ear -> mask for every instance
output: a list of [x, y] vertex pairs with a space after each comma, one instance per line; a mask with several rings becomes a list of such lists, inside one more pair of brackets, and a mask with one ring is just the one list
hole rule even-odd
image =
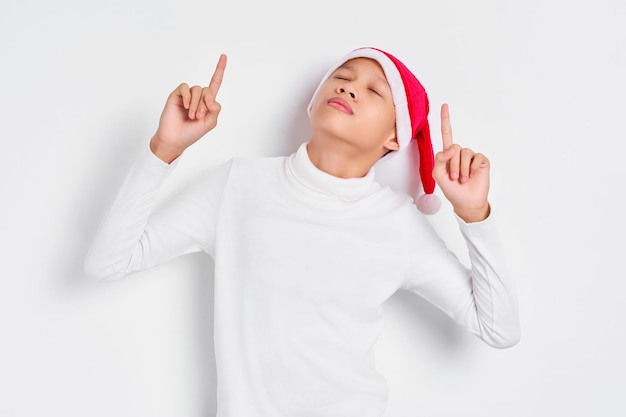
[[396, 137], [392, 137], [388, 139], [383, 143], [384, 148], [391, 151], [395, 151], [399, 150], [399, 145], [398, 141]]

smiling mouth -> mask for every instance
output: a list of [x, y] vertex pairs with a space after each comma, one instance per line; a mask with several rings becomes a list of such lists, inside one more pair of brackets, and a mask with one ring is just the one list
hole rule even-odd
[[335, 97], [328, 100], [327, 103], [329, 105], [336, 108], [345, 113], [351, 115], [354, 113], [348, 103], [341, 99], [336, 97]]

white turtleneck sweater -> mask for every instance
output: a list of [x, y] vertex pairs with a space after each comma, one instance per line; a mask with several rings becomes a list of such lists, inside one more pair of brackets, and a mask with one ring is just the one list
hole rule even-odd
[[467, 224], [457, 217], [460, 231], [467, 242], [471, 267], [464, 266], [435, 233], [409, 197], [377, 184], [372, 170], [363, 178], [341, 179], [320, 171], [311, 163], [304, 144], [290, 157], [258, 158], [235, 158], [201, 176], [194, 184], [160, 208], [153, 210], [160, 186], [176, 164], [166, 165], [147, 149], [134, 165], [96, 236], [84, 265], [87, 274], [99, 280], [115, 279], [190, 252], [204, 251], [215, 259], [215, 285], [214, 334], [217, 371], [217, 417], [381, 417], [387, 401], [387, 386], [384, 378], [375, 368], [373, 348], [383, 326], [382, 304], [399, 289], [415, 292], [441, 309], [456, 322], [492, 346], [502, 348], [516, 344], [520, 334], [514, 286], [505, 270], [492, 217], [478, 223]]

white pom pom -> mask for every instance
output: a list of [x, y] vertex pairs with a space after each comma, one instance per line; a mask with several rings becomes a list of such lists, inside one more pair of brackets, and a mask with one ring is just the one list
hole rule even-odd
[[441, 202], [438, 196], [431, 194], [423, 194], [417, 199], [416, 203], [417, 207], [421, 212], [425, 214], [430, 215], [434, 214], [438, 212], [441, 206]]

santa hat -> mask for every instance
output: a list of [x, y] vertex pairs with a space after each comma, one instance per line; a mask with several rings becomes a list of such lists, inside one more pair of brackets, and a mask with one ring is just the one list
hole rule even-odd
[[[426, 91], [412, 72], [400, 61], [389, 53], [373, 47], [361, 47], [350, 52], [328, 70], [314, 93], [308, 108], [309, 113], [314, 99], [322, 84], [346, 61], [356, 58], [371, 58], [381, 65], [392, 93], [396, 117], [396, 133], [400, 150], [389, 153], [375, 164], [375, 174], [378, 181], [398, 191], [404, 192], [413, 197], [419, 210], [426, 214], [435, 214], [439, 209], [441, 204], [439, 198], [433, 194], [436, 183], [431, 175], [434, 165], [434, 154], [431, 141], [428, 119], [429, 103]], [[423, 191], [418, 198], [419, 188]]]

